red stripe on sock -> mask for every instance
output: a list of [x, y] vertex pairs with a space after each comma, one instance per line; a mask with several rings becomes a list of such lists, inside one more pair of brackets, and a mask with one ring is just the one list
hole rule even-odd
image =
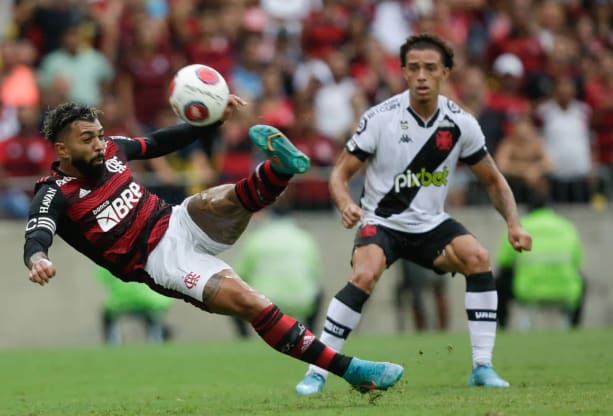
[[253, 212], [259, 210], [259, 208], [254, 202], [247, 189], [248, 179], [241, 179], [235, 186], [236, 193], [239, 200], [246, 209]]
[[295, 319], [287, 315], [283, 314], [283, 316], [264, 334], [260, 333], [260, 336], [270, 345], [274, 347], [278, 344], [281, 339], [285, 336], [295, 323], [296, 321]]
[[273, 185], [281, 187], [285, 187], [289, 183], [289, 179], [285, 179], [278, 174], [272, 167], [271, 161], [267, 159], [262, 165], [262, 172], [266, 177]]
[[321, 368], [328, 369], [329, 369], [331, 363], [337, 352], [335, 351], [331, 348], [326, 346], [325, 348], [316, 360], [314, 364]]
[[278, 316], [280, 312], [279, 308], [274, 304], [270, 304], [257, 315], [251, 322], [251, 324], [258, 333], [264, 330], [267, 330], [267, 325], [274, 323]]
[[258, 186], [260, 182], [255, 173], [251, 173], [253, 174], [247, 179], [247, 190], [258, 209], [264, 208], [267, 205], [266, 201], [263, 201], [258, 192], [258, 188], [262, 186]]

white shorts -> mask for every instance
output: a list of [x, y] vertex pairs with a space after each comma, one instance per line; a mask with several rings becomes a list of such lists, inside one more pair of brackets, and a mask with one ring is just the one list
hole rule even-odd
[[163, 287], [183, 293], [199, 301], [203, 300], [203, 289], [210, 277], [222, 270], [231, 269], [229, 265], [215, 256], [228, 249], [231, 245], [214, 242], [191, 218], [187, 210], [188, 197], [180, 206], [174, 206], [170, 217], [168, 229], [154, 250], [150, 253], [145, 266], [145, 270], [157, 284]]

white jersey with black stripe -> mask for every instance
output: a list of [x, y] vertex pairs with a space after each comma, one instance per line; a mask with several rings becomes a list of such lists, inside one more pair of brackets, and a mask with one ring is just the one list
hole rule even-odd
[[409, 102], [409, 92], [405, 91], [371, 108], [365, 112], [356, 131], [346, 146], [348, 151], [362, 160], [367, 160], [363, 195], [360, 204], [365, 214], [365, 222], [376, 223], [402, 232], [419, 233], [429, 231], [449, 217], [444, 208], [449, 182], [454, 173], [458, 160], [472, 165], [486, 156], [485, 139], [483, 133], [475, 118], [461, 109], [456, 103], [444, 96], [439, 96], [437, 109], [429, 120], [424, 120], [411, 109]]

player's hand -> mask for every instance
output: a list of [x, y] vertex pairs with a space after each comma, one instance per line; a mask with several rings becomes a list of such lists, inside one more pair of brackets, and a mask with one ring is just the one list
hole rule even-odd
[[38, 284], [42, 286], [49, 282], [50, 279], [55, 276], [56, 272], [56, 268], [50, 260], [46, 259], [39, 259], [32, 264], [29, 275], [30, 281]]
[[508, 237], [509, 241], [514, 249], [519, 252], [526, 251], [530, 251], [532, 247], [532, 238], [528, 232], [524, 230], [522, 226], [518, 224], [508, 226]]
[[247, 102], [238, 96], [230, 93], [227, 105], [221, 118], [222, 121], [225, 121], [229, 119], [235, 111], [247, 105]]
[[363, 212], [361, 208], [352, 201], [344, 206], [341, 210], [341, 217], [343, 226], [348, 229], [352, 228], [359, 222], [363, 219]]

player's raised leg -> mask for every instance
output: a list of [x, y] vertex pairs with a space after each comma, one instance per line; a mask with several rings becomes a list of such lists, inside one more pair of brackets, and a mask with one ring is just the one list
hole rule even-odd
[[292, 144], [287, 137], [276, 128], [266, 125], [255, 125], [250, 129], [249, 134], [252, 142], [268, 156], [268, 160], [258, 165], [253, 173], [247, 177], [240, 180], [234, 185], [230, 184], [217, 186], [206, 190], [191, 198], [188, 203], [188, 209], [190, 216], [199, 227], [213, 240], [222, 244], [233, 244], [240, 236], [248, 224], [252, 214], [274, 203], [277, 198], [286, 188], [293, 175], [306, 172], [310, 166], [310, 159]]

